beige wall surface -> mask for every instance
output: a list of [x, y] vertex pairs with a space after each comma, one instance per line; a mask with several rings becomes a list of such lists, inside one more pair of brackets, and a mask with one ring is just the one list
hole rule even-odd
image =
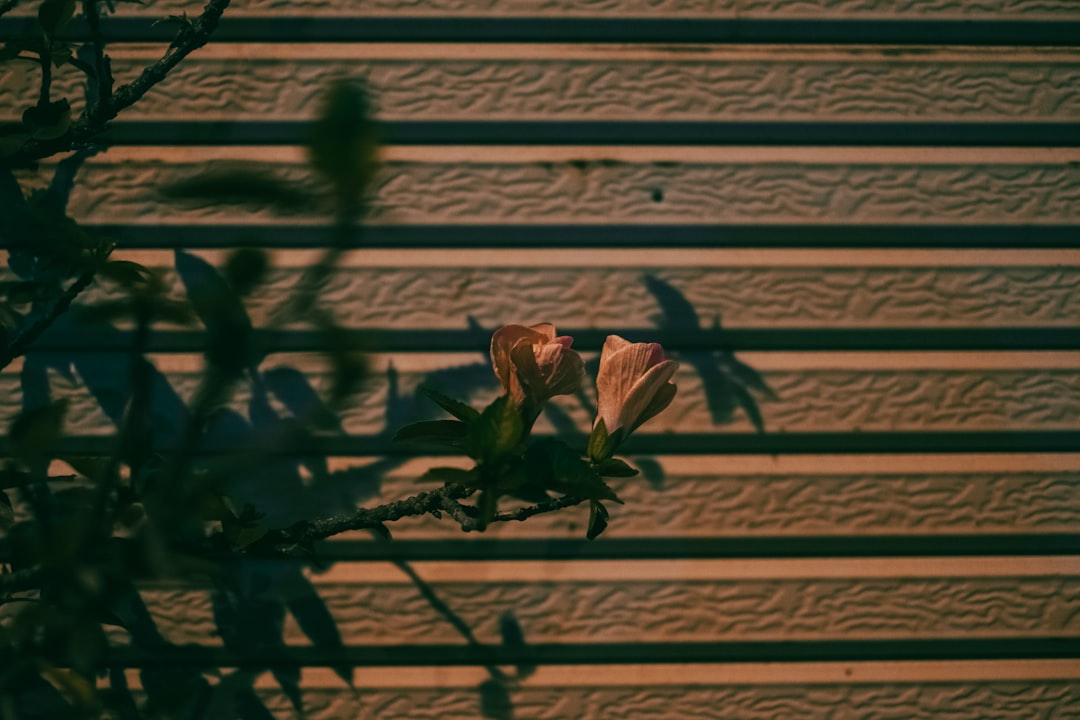
[[[608, 332], [657, 333], [682, 362], [673, 407], [644, 427], [632, 458], [646, 473], [614, 484], [623, 500], [603, 537], [584, 547], [586, 512], [579, 508], [467, 535], [430, 516], [396, 524], [399, 557], [362, 534], [335, 539], [329, 568], [305, 570], [357, 665], [348, 689], [291, 615], [282, 639], [297, 654], [307, 718], [499, 718], [477, 691], [489, 671], [446, 659], [466, 642], [430, 599], [432, 594], [470, 627], [480, 643], [500, 644], [500, 618], [510, 612], [543, 655], [536, 672], [513, 684], [514, 718], [1067, 718], [1080, 716], [1080, 149], [1080, 44], [1027, 42], [1038, 27], [1080, 27], [1077, 0], [552, 0], [303, 0], [237, 0], [225, 15], [250, 24], [196, 53], [117, 125], [131, 140], [90, 158], [72, 197], [70, 215], [122, 238], [117, 255], [160, 269], [171, 294], [183, 295], [173, 245], [219, 265], [232, 245], [270, 246], [274, 266], [267, 283], [245, 301], [254, 325], [265, 326], [317, 256], [329, 207], [226, 206], [165, 197], [155, 189], [208, 168], [257, 168], [318, 192], [300, 143], [328, 82], [366, 76], [390, 137], [413, 137], [383, 148], [369, 213], [373, 242], [346, 251], [322, 295], [336, 320], [350, 330], [391, 331], [373, 361], [375, 376], [341, 413], [329, 465], [344, 484], [313, 497], [294, 487], [260, 509], [276, 522], [291, 522], [325, 503], [373, 505], [416, 493], [415, 478], [439, 459], [382, 456], [395, 425], [424, 415], [411, 395], [425, 379], [468, 387], [476, 401], [494, 398], [483, 336], [501, 324], [549, 321], [579, 336], [590, 359]], [[112, 335], [82, 336], [93, 362], [50, 377], [56, 396], [69, 398], [72, 442], [94, 443], [114, 432], [94, 368], [121, 368], [126, 326]], [[140, 590], [165, 638], [217, 651], [222, 644], [208, 587], [149, 583]], [[118, 5], [126, 35], [111, 50], [118, 81], [130, 77], [163, 50], [139, 21], [195, 7], [178, 0]], [[181, 400], [193, 397], [202, 366], [197, 330], [164, 327], [149, 357]], [[332, 381], [312, 331], [291, 324], [289, 352], [268, 356], [261, 368], [297, 367], [323, 392]], [[707, 42], [650, 41], [673, 21], [750, 21], [754, 35]], [[392, 41], [322, 42], [313, 22], [401, 21]], [[0, 119], [9, 119], [37, 93], [35, 76], [0, 64]], [[537, 431], [589, 430], [592, 396], [560, 399]], [[549, 38], [505, 38], [481, 37], [485, 21], [554, 21]], [[10, 422], [24, 400], [17, 365], [0, 377], [0, 424]], [[255, 687], [275, 718], [296, 716], [288, 698], [268, 674]], [[554, 141], [502, 140], [498, 123], [525, 122]], [[760, 373], [772, 396], [732, 379], [736, 358]], [[78, 98], [78, 72], [62, 67], [54, 91]], [[53, 166], [19, 172], [28, 188], [45, 184]], [[764, 432], [742, 406], [739, 393], [756, 396]], [[245, 415], [252, 393], [242, 386], [229, 407]], [[446, 20], [437, 43], [417, 21]], [[108, 290], [93, 289], [85, 302], [108, 300]], [[131, 639], [118, 628], [110, 637], [121, 648]]]

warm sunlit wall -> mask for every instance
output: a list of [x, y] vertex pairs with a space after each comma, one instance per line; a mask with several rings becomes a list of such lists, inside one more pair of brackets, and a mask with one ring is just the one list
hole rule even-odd
[[[393, 532], [418, 572], [484, 641], [497, 641], [500, 613], [513, 609], [530, 644], [568, 643], [513, 696], [521, 718], [940, 717], [1058, 717], [1080, 710], [1080, 663], [1052, 639], [1080, 635], [1080, 529], [1080, 354], [1075, 349], [1080, 313], [1080, 30], [1067, 43], [1080, 18], [1076, 0], [828, 1], [450, 3], [237, 0], [229, 15], [265, 44], [211, 43], [128, 115], [119, 130], [134, 141], [91, 160], [70, 212], [84, 222], [115, 226], [135, 260], [167, 269], [177, 241], [216, 261], [231, 243], [276, 245], [274, 281], [250, 303], [256, 325], [312, 258], [324, 216], [176, 206], [147, 189], [226, 159], [263, 162], [294, 179], [305, 173], [296, 127], [271, 124], [310, 119], [329, 79], [366, 73], [377, 95], [380, 119], [434, 124], [391, 126], [366, 249], [350, 254], [326, 294], [347, 326], [403, 330], [393, 360], [405, 392], [430, 370], [482, 360], [483, 334], [465, 334], [472, 321], [489, 330], [503, 323], [553, 321], [595, 351], [605, 332], [656, 328], [660, 306], [642, 277], [649, 273], [686, 296], [704, 328], [719, 316], [743, 362], [760, 371], [778, 397], [760, 400], [767, 434], [757, 436], [745, 414], [708, 406], [700, 371], [685, 357], [675, 406], [647, 427], [638, 448], [663, 470], [663, 481], [624, 480], [608, 534], [584, 550], [562, 541], [584, 536], [584, 511], [550, 515], [490, 533], [509, 544], [486, 547], [435, 520], [399, 524]], [[330, 671], [311, 667], [302, 677], [311, 718], [477, 718], [480, 669], [437, 668], [418, 650], [404, 669], [358, 669], [355, 696]], [[418, 646], [462, 641], [393, 564], [366, 565], [360, 549], [315, 581], [350, 645]], [[149, 587], [146, 594], [168, 638], [216, 645], [206, 592]], [[349, 436], [373, 436], [384, 430], [385, 381], [381, 380], [343, 418]], [[198, 356], [163, 352], [154, 359], [184, 393], [193, 390]], [[413, 493], [421, 461], [395, 468], [382, 483], [383, 500]], [[112, 53], [118, 78], [156, 56], [158, 49], [119, 44]], [[185, 122], [236, 121], [224, 145], [212, 147]], [[70, 413], [85, 435], [109, 430], [88, 398]], [[8, 75], [0, 83], [0, 108], [13, 93], [32, 97], [34, 78]], [[693, 330], [667, 319], [663, 336], [673, 350], [696, 343]], [[159, 16], [185, 7], [181, 0], [160, 0], [122, 13]], [[289, 704], [267, 680], [266, 701], [286, 718]], [[360, 40], [461, 39], [462, 43], [348, 42], [353, 31]], [[324, 372], [302, 353], [273, 361]], [[537, 120], [526, 130], [468, 122]], [[714, 33], [728, 44], [678, 45]], [[482, 18], [517, 19], [492, 30]], [[364, 16], [402, 23], [365, 26]], [[584, 121], [641, 123], [628, 129]]]

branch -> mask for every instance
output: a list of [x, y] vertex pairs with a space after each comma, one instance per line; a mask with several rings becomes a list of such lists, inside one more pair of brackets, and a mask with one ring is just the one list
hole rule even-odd
[[113, 83], [110, 59], [104, 53], [105, 42], [101, 27], [101, 18], [98, 6], [99, 0], [82, 0], [82, 8], [91, 34], [92, 60], [95, 76], [88, 79], [87, 104], [83, 116], [88, 122], [93, 123], [102, 115], [107, 112], [112, 103]]
[[523, 521], [530, 517], [578, 505], [585, 502], [588, 498], [573, 496], [562, 496], [536, 505], [519, 508], [510, 512], [497, 514], [492, 518], [491, 522]]
[[[445, 511], [467, 532], [480, 530], [482, 524], [470, 512], [471, 508], [456, 501], [472, 495], [472, 490], [455, 484], [373, 508], [361, 508], [349, 513], [299, 522], [287, 528], [272, 530], [255, 543], [244, 549], [244, 553], [279, 555], [288, 553], [292, 548], [304, 546], [349, 531], [375, 528], [403, 518], [431, 514], [438, 517]], [[490, 522], [522, 521], [532, 516], [555, 511], [583, 503], [587, 498], [565, 496], [497, 515]]]
[[230, 0], [210, 0], [198, 17], [193, 20], [178, 18], [182, 25], [163, 57], [145, 68], [135, 80], [118, 88], [109, 98], [99, 98], [97, 110], [92, 117], [87, 114], [74, 123], [67, 134], [55, 140], [41, 141], [29, 140], [20, 150], [3, 159], [2, 165], [8, 167], [22, 167], [46, 157], [71, 150], [88, 142], [105, 129], [105, 125], [122, 111], [135, 103], [166, 77], [169, 72], [192, 52], [205, 45], [216, 28], [225, 9], [229, 6]]
[[15, 359], [23, 355], [28, 351], [31, 344], [66, 311], [77, 297], [92, 284], [99, 264], [95, 263], [93, 267], [83, 272], [79, 277], [63, 294], [56, 302], [46, 315], [40, 318], [24, 331], [17, 336], [9, 345], [0, 352], [0, 370], [4, 369]]

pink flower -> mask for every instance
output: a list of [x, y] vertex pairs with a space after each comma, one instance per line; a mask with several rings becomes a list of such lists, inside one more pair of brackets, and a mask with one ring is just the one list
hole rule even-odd
[[494, 370], [504, 390], [516, 405], [538, 412], [541, 405], [553, 396], [572, 393], [579, 388], [584, 374], [584, 363], [576, 352], [570, 349], [572, 338], [568, 336], [557, 337], [554, 325], [544, 323], [527, 327], [520, 325], [507, 325], [493, 333], [490, 352]]
[[665, 360], [663, 349], [658, 343], [632, 343], [618, 336], [610, 335], [606, 340], [602, 351], [597, 379], [598, 401], [598, 420], [603, 419], [608, 434], [613, 434], [621, 427], [627, 435], [646, 421], [659, 413], [670, 404], [676, 393], [676, 385], [670, 381], [678, 367], [677, 361]]

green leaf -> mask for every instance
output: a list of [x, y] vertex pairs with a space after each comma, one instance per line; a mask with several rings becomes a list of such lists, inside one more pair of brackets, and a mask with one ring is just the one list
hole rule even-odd
[[74, 15], [76, 4], [75, 0], [44, 0], [39, 8], [38, 19], [47, 37], [53, 38], [61, 32]]
[[12, 423], [9, 430], [9, 437], [15, 456], [28, 463], [42, 459], [45, 453], [60, 435], [68, 405], [66, 398], [50, 404], [22, 412]]
[[441, 482], [447, 485], [462, 485], [466, 487], [472, 487], [476, 486], [478, 479], [475, 471], [449, 467], [437, 467], [427, 470], [416, 482]]
[[603, 499], [621, 502], [615, 493], [601, 478], [596, 469], [560, 440], [552, 438], [536, 441], [526, 452], [525, 463], [532, 484], [542, 484], [545, 488], [567, 495], [577, 496], [596, 500]]
[[6, 157], [19, 151], [26, 143], [30, 138], [30, 134], [22, 123], [16, 124], [8, 124], [0, 125], [0, 158]]
[[60, 458], [75, 470], [79, 474], [88, 479], [96, 481], [101, 479], [110, 464], [108, 460], [100, 457], [88, 456], [64, 456]]
[[589, 523], [586, 537], [590, 540], [595, 539], [607, 528], [609, 516], [607, 509], [599, 502], [594, 500], [590, 502], [590, 512]]
[[601, 476], [612, 477], [632, 477], [638, 475], [639, 471], [620, 459], [616, 458], [609, 458], [598, 464], [598, 470]]
[[25, 110], [22, 116], [23, 125], [30, 131], [32, 138], [40, 140], [51, 140], [61, 138], [67, 133], [72, 121], [72, 117], [70, 105], [66, 98], [56, 101], [30, 107]]
[[468, 426], [458, 420], [436, 420], [432, 421], [423, 421], [404, 426], [395, 433], [392, 441], [399, 442], [432, 442], [453, 447], [462, 447], [468, 435]]
[[460, 420], [470, 424], [476, 421], [480, 416], [480, 412], [468, 405], [462, 402], [443, 394], [437, 390], [427, 385], [422, 385], [418, 387], [418, 391], [421, 392], [447, 412]]
[[589, 436], [587, 446], [587, 456], [594, 461], [598, 461], [603, 459], [601, 454], [608, 438], [608, 434], [605, 422], [603, 418], [599, 418]]
[[470, 429], [469, 445], [473, 457], [490, 461], [504, 456], [516, 447], [521, 440], [524, 432], [524, 424], [517, 407], [513, 404], [508, 396], [503, 395], [491, 403], [480, 415]]
[[614, 433], [609, 434], [603, 419], [599, 417], [589, 437], [587, 447], [587, 456], [595, 462], [601, 462], [611, 457], [626, 436], [625, 428], [617, 428]]
[[60, 691], [75, 707], [84, 712], [94, 707], [97, 702], [96, 688], [86, 679], [70, 669], [55, 667], [42, 661], [41, 676]]

